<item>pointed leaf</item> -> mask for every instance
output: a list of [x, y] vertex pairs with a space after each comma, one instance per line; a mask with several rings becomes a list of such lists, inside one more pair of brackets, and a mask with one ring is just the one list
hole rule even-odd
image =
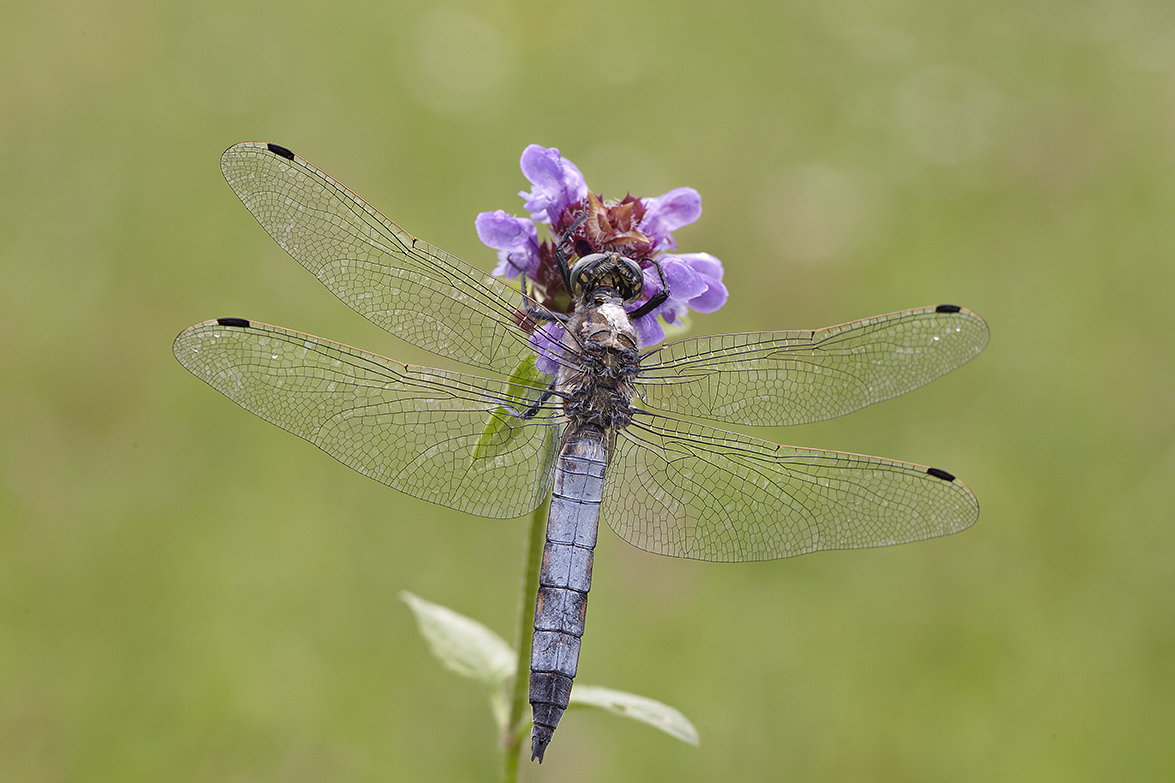
[[504, 408], [500, 407], [493, 410], [487, 421], [486, 426], [474, 447], [473, 462], [487, 462], [491, 461], [503, 453], [507, 453], [515, 447], [512, 441], [516, 430], [517, 416]]
[[414, 613], [420, 632], [428, 643], [432, 653], [447, 668], [461, 675], [475, 680], [492, 689], [500, 686], [513, 675], [515, 652], [501, 637], [482, 624], [443, 606], [429, 602], [409, 592], [402, 592], [400, 596]]
[[576, 685], [571, 692], [570, 706], [587, 706], [601, 708], [648, 724], [684, 742], [694, 745], [699, 745], [699, 737], [696, 728], [681, 712], [667, 705], [649, 698], [600, 686]]
[[508, 395], [511, 400], [518, 401], [519, 411], [511, 411], [504, 407], [500, 407], [491, 412], [485, 428], [474, 449], [473, 456], [474, 461], [491, 461], [501, 454], [510, 452], [517, 447], [512, 441], [519, 434], [518, 425], [518, 418], [528, 405], [527, 401], [536, 398], [538, 391], [547, 386], [547, 378], [537, 370], [534, 356], [529, 356], [522, 360], [511, 375], [508, 382]]
[[512, 398], [521, 400], [533, 397], [536, 389], [540, 390], [546, 387], [550, 379], [537, 369], [536, 357], [532, 355], [524, 358], [515, 369], [509, 379], [508, 391]]

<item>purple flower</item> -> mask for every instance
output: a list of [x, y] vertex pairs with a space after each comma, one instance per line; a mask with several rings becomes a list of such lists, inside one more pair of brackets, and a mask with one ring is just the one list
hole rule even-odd
[[532, 191], [519, 193], [526, 201], [525, 207], [530, 213], [533, 220], [553, 226], [567, 207], [586, 198], [588, 191], [583, 175], [573, 163], [563, 159], [557, 148], [546, 148], [532, 144], [524, 150], [520, 162], [522, 173], [534, 186]]
[[677, 246], [671, 232], [696, 221], [701, 215], [701, 197], [694, 188], [682, 187], [670, 191], [659, 197], [642, 199], [647, 210], [639, 228], [654, 240], [654, 251], [675, 249]]
[[[607, 201], [589, 190], [579, 169], [554, 149], [530, 144], [521, 155], [521, 170], [533, 186], [532, 190], [520, 192], [531, 219], [512, 216], [502, 211], [480, 213], [475, 223], [481, 241], [498, 252], [499, 263], [493, 274], [510, 278], [524, 273], [537, 300], [552, 313], [569, 313], [574, 306], [559, 269], [555, 242], [566, 237], [567, 265], [591, 253], [615, 252], [641, 263], [645, 285], [642, 297], [628, 308], [633, 311], [663, 288], [656, 264], [662, 268], [670, 297], [652, 312], [637, 320], [636, 327], [642, 347], [650, 347], [665, 338], [658, 317], [668, 324], [679, 323], [688, 311], [713, 312], [725, 303], [728, 293], [721, 281], [724, 272], [718, 259], [706, 253], [668, 254], [678, 246], [672, 232], [697, 220], [701, 213], [701, 198], [695, 189], [681, 186], [658, 197], [638, 198], [629, 195], [619, 201]], [[557, 322], [531, 327], [531, 342], [539, 356], [535, 364], [543, 373], [555, 374], [563, 331]], [[538, 241], [535, 222], [545, 223], [553, 239]]]
[[541, 372], [552, 377], [556, 375], [559, 365], [557, 358], [561, 353], [561, 344], [564, 334], [564, 329], [561, 324], [554, 322], [542, 323], [531, 335], [530, 342], [535, 349], [536, 353], [535, 367]]
[[513, 278], [521, 273], [533, 278], [539, 268], [540, 256], [536, 225], [531, 220], [512, 216], [501, 210], [480, 213], [474, 222], [479, 239], [488, 246], [498, 250], [499, 263], [493, 271], [492, 275]]

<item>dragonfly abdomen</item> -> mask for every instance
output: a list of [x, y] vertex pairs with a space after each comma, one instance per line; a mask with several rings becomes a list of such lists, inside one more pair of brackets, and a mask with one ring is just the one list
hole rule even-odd
[[607, 457], [608, 438], [603, 428], [593, 424], [581, 424], [569, 434], [557, 463], [539, 583], [532, 648], [529, 698], [533, 712], [532, 757], [540, 760], [568, 703], [577, 666], [584, 624]]

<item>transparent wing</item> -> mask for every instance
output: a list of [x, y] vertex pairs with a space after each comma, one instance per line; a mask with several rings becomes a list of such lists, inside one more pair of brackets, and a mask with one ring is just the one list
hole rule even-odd
[[543, 412], [524, 420], [512, 413], [525, 410], [542, 391], [454, 372], [410, 366], [306, 334], [241, 319], [222, 319], [197, 324], [183, 331], [174, 342], [173, 353], [188, 370], [249, 411], [310, 442], [353, 469], [409, 495], [474, 515], [501, 518], [517, 517], [536, 508], [549, 494], [558, 439], [556, 420]]
[[528, 344], [528, 335], [516, 326], [514, 316], [524, 300], [520, 292], [453, 256], [413, 237], [328, 175], [282, 147], [261, 143], [240, 143], [229, 148], [221, 157], [221, 168], [230, 187], [273, 239], [352, 309], [402, 339], [434, 353], [475, 367], [510, 374], [523, 358], [536, 352]]
[[651, 351], [642, 360], [638, 381], [640, 397], [650, 406], [673, 414], [746, 425], [785, 426], [834, 418], [913, 390], [956, 368], [978, 355], [989, 339], [986, 323], [972, 311], [948, 305], [892, 313], [817, 330], [717, 335], [681, 340]]
[[784, 446], [675, 419], [641, 415], [618, 436], [604, 493], [602, 514], [612, 528], [631, 545], [659, 554], [711, 561], [737, 562], [781, 558], [822, 550], [871, 547], [902, 543], [959, 532], [977, 521], [978, 502], [966, 486], [945, 471], [868, 456]]

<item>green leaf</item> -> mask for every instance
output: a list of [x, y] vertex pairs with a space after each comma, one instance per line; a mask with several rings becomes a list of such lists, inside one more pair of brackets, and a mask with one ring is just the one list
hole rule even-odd
[[490, 415], [482, 434], [474, 448], [473, 457], [474, 461], [486, 460], [491, 461], [500, 454], [512, 452], [514, 447], [511, 441], [515, 434], [519, 414], [527, 408], [548, 385], [549, 379], [537, 369], [534, 356], [528, 356], [517, 366], [508, 381], [508, 396], [515, 403], [519, 410], [511, 411], [503, 407], [496, 408]]
[[501, 637], [482, 624], [443, 606], [429, 602], [409, 592], [402, 592], [401, 597], [413, 612], [421, 634], [428, 643], [432, 653], [447, 668], [461, 675], [472, 679], [492, 689], [500, 687], [513, 675], [515, 652]]
[[537, 369], [536, 356], [528, 356], [522, 360], [509, 379], [508, 391], [511, 397], [521, 400], [531, 399], [535, 396], [534, 391], [546, 389], [551, 379]]
[[[505, 730], [507, 721], [506, 685], [514, 674], [516, 652], [498, 635], [482, 624], [443, 606], [427, 601], [405, 590], [400, 596], [412, 611], [419, 627], [433, 654], [446, 668], [480, 683], [489, 690], [491, 707], [500, 729]], [[570, 707], [596, 707], [648, 724], [684, 742], [695, 745], [699, 743], [698, 731], [685, 716], [674, 708], [649, 698], [600, 686], [574, 685], [570, 701]]]
[[586, 706], [604, 709], [648, 724], [684, 742], [694, 745], [699, 745], [699, 737], [696, 728], [680, 711], [650, 698], [599, 686], [575, 685], [572, 690], [569, 706]]
[[514, 431], [514, 424], [517, 420], [517, 416], [504, 408], [496, 408], [490, 415], [482, 434], [475, 445], [473, 455], [473, 461], [491, 461], [500, 454], [510, 451], [511, 441]]

